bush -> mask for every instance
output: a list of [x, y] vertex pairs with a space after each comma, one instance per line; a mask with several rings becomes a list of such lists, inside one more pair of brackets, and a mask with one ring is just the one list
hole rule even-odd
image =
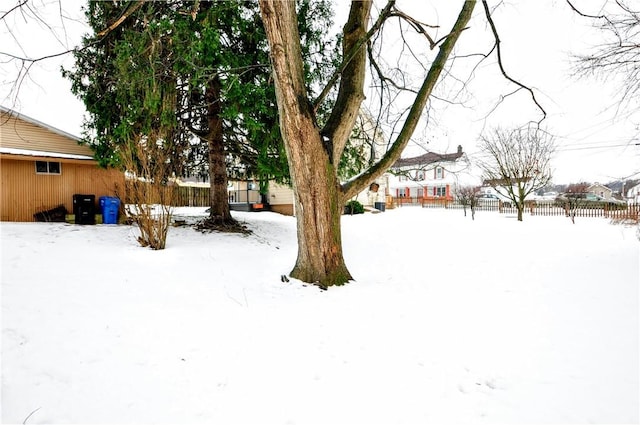
[[[146, 139], [124, 146], [122, 153], [122, 162], [132, 177], [128, 180], [125, 188], [126, 194], [125, 198], [129, 200], [125, 210], [130, 219], [137, 225], [140, 232], [138, 240], [141, 246], [159, 250], [165, 249], [168, 230], [170, 225], [177, 192], [176, 186], [166, 184], [172, 174], [170, 156], [171, 152], [170, 147], [160, 143], [147, 143]], [[160, 137], [149, 137], [150, 140], [164, 140]]]
[[365, 212], [364, 207], [359, 201], [355, 200], [350, 200], [345, 206], [345, 214], [361, 214]]

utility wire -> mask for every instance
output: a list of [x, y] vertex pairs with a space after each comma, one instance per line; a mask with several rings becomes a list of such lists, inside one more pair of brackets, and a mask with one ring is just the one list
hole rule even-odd
[[593, 146], [587, 146], [569, 147], [569, 146], [556, 149], [556, 152], [560, 152], [573, 151], [582, 150], [601, 149], [605, 149], [621, 147], [640, 146], [640, 143], [626, 143], [622, 144], [611, 145]]

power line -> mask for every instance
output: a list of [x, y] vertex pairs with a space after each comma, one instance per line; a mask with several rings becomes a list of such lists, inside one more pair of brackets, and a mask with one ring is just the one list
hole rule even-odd
[[564, 147], [556, 150], [556, 152], [576, 151], [581, 150], [604, 149], [614, 148], [621, 147], [640, 146], [640, 143], [625, 143], [623, 144], [610, 145], [594, 146]]

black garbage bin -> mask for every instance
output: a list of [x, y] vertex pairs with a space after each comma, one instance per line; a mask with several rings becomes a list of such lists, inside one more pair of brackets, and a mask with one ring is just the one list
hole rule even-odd
[[385, 202], [374, 202], [374, 208], [380, 211], [384, 212], [385, 210]]
[[75, 224], [88, 224], [92, 225], [95, 224], [95, 195], [77, 194], [73, 194], [73, 213], [75, 216]]

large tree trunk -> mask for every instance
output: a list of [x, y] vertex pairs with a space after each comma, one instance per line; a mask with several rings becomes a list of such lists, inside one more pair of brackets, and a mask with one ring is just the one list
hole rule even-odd
[[323, 142], [305, 86], [295, 8], [295, 1], [262, 2], [263, 20], [271, 42], [271, 58], [275, 76], [275, 83], [281, 131], [285, 146], [294, 190], [295, 215], [297, 219], [298, 257], [291, 276], [306, 282], [315, 283], [322, 287], [343, 284], [352, 279], [343, 260], [340, 224], [343, 200], [336, 174], [329, 144]]
[[[293, 145], [289, 155], [304, 166], [291, 167], [292, 179], [294, 183], [295, 203], [297, 222], [298, 256], [291, 276], [306, 282], [315, 283], [324, 288], [334, 285], [341, 285], [349, 281], [351, 277], [343, 258], [341, 238], [341, 218], [344, 206], [335, 173], [322, 146], [317, 128], [307, 128], [306, 132], [300, 131], [297, 136], [306, 142]], [[314, 164], [328, 164], [323, 167], [314, 166]]]
[[[349, 19], [343, 30], [344, 53], [351, 59], [341, 73], [339, 92], [330, 118], [322, 132], [316, 124], [314, 111], [306, 90], [294, 0], [259, 0], [263, 22], [269, 43], [278, 107], [280, 126], [292, 178], [297, 221], [298, 259], [290, 276], [325, 287], [344, 284], [351, 279], [342, 255], [340, 222], [345, 200], [356, 194], [389, 168], [399, 157], [408, 142], [447, 59], [470, 18], [475, 4], [472, 0], [463, 3], [459, 16], [451, 32], [442, 43], [398, 137], [384, 157], [367, 171], [351, 181], [341, 185], [337, 177], [336, 168], [364, 96], [363, 91], [366, 56], [360, 49], [366, 45], [366, 29], [372, 0], [352, 1]], [[389, 18], [394, 1], [389, 1], [385, 10]]]
[[227, 184], [227, 172], [225, 158], [223, 131], [221, 113], [221, 83], [218, 77], [216, 76], [210, 80], [207, 88], [206, 97], [208, 108], [208, 123], [209, 131], [206, 137], [208, 145], [210, 186], [210, 211], [209, 220], [216, 224], [229, 224], [234, 223], [230, 210], [228, 199]]

